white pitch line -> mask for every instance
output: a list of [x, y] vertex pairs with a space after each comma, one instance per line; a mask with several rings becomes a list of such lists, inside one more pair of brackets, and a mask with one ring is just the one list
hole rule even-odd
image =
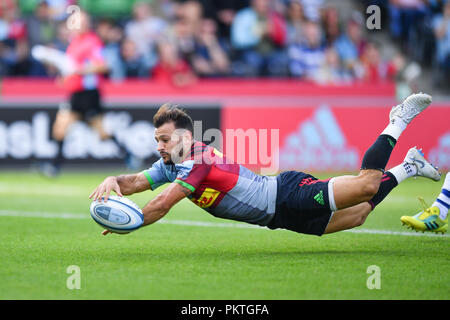
[[[236, 228], [247, 229], [256, 229], [269, 230], [268, 228], [250, 224], [236, 223], [222, 223], [186, 220], [180, 220], [162, 219], [156, 223], [175, 225], [193, 226], [202, 227]], [[49, 218], [64, 219], [87, 219], [91, 216], [87, 214], [65, 213], [31, 212], [12, 210], [0, 210], [0, 216], [19, 217]], [[407, 236], [417, 236], [449, 238], [450, 235], [446, 234], [423, 233], [403, 232], [387, 230], [367, 229], [360, 228], [362, 229], [354, 229], [342, 231], [347, 233], [368, 234], [386, 235]]]
[[450, 237], [450, 235], [446, 234], [425, 233], [413, 232], [408, 232], [394, 231], [386, 230], [368, 229], [360, 228], [362, 229], [358, 229], [344, 230], [343, 232], [353, 233], [370, 234], [394, 235], [407, 236], [417, 236], [438, 237], [443, 237], [447, 238]]
[[21, 217], [26, 217], [45, 218], [68, 219], [85, 219], [89, 217], [89, 215], [85, 215], [72, 213], [55, 213], [41, 212], [35, 211], [31, 212], [12, 210], [0, 210], [0, 216]]

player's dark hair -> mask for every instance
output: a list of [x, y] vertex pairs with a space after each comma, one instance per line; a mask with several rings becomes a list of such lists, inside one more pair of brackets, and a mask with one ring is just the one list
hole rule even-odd
[[183, 110], [176, 105], [173, 105], [169, 103], [164, 103], [159, 109], [153, 118], [153, 123], [156, 129], [164, 124], [169, 122], [173, 122], [176, 129], [184, 129], [189, 130], [193, 135], [193, 121], [189, 115]]

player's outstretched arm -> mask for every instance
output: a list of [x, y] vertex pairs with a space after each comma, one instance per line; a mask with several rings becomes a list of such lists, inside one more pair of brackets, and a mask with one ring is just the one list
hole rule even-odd
[[[170, 209], [177, 203], [185, 197], [192, 193], [191, 191], [177, 183], [171, 183], [163, 192], [159, 194], [148, 203], [142, 210], [144, 217], [144, 221], [143, 226], [151, 224], [157, 221], [167, 214]], [[108, 230], [104, 230], [101, 234], [106, 235], [113, 232]]]
[[191, 191], [177, 183], [171, 183], [163, 192], [159, 194], [148, 203], [142, 210], [144, 217], [144, 221], [143, 226], [151, 224], [157, 221], [163, 217], [173, 206], [185, 197], [189, 195]]
[[105, 194], [105, 201], [107, 201], [111, 192], [114, 191], [117, 195], [121, 196], [126, 195], [130, 195], [135, 193], [144, 191], [150, 189], [150, 185], [145, 175], [141, 173], [124, 175], [116, 176], [110, 176], [105, 179], [91, 194], [89, 198], [95, 201], [96, 200], [101, 199]]

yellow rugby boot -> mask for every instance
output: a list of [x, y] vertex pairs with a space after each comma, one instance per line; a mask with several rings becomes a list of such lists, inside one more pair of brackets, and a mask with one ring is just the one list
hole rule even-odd
[[[417, 214], [413, 216], [402, 216], [400, 219], [403, 225], [416, 231], [420, 231], [424, 232], [426, 231], [445, 234], [448, 228], [448, 217], [443, 221], [439, 216], [439, 208], [431, 206], [425, 209]], [[423, 199], [420, 199], [422, 202], [424, 205]]]

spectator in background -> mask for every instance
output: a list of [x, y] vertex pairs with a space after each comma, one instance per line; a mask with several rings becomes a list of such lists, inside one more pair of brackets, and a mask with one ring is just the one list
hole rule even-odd
[[304, 16], [303, 8], [300, 0], [290, 0], [286, 11], [287, 17], [286, 24], [287, 38], [286, 42], [289, 44], [296, 43], [300, 42], [303, 37], [302, 33], [304, 24], [306, 20]]
[[311, 80], [315, 79], [315, 75], [318, 71], [320, 66], [325, 62], [325, 47], [319, 23], [308, 21], [304, 26], [304, 40], [298, 43], [291, 44], [288, 50], [290, 74], [293, 76]]
[[203, 8], [200, 2], [196, 0], [189, 0], [181, 3], [178, 8], [177, 13], [178, 17], [185, 21], [191, 31], [194, 32], [199, 29], [203, 15]]
[[343, 67], [341, 63], [338, 55], [334, 47], [331, 46], [326, 48], [325, 53], [325, 58], [321, 64], [318, 69], [314, 74], [314, 78], [315, 82], [325, 85], [342, 84], [350, 83], [353, 80], [351, 75], [346, 68]]
[[355, 76], [359, 77], [359, 60], [365, 48], [366, 40], [364, 39], [362, 29], [364, 24], [364, 20], [359, 12], [353, 12], [350, 19], [347, 24], [346, 33], [342, 35], [335, 41], [334, 45], [339, 57], [343, 62], [345, 67]]
[[427, 6], [429, 11], [431, 15], [441, 14], [443, 12], [443, 8], [447, 0], [424, 0], [427, 2]]
[[120, 50], [121, 56], [123, 72], [126, 77], [149, 77], [149, 71], [146, 67], [144, 57], [140, 54], [134, 41], [126, 37], [121, 44]]
[[57, 21], [62, 21], [66, 19], [67, 17], [66, 9], [71, 5], [75, 5], [77, 2], [77, 0], [46, 0], [47, 3], [49, 7], [50, 17], [51, 15], [52, 20]]
[[392, 59], [392, 63], [394, 67], [396, 72], [395, 76], [396, 88], [396, 97], [397, 101], [403, 101], [407, 97], [414, 92], [420, 91], [420, 87], [423, 83], [419, 83], [420, 75], [422, 74], [422, 70], [420, 66], [417, 62], [408, 62], [405, 56], [401, 53], [395, 53]]
[[56, 24], [52, 18], [50, 8], [47, 2], [42, 0], [38, 2], [33, 15], [29, 18], [27, 22], [28, 32], [28, 38], [30, 46], [32, 47], [39, 44], [42, 45], [47, 45], [51, 44], [54, 40], [56, 36]]
[[195, 50], [192, 60], [192, 65], [195, 72], [200, 76], [210, 77], [213, 76], [223, 76], [229, 73], [230, 62], [225, 51], [222, 48], [216, 35], [217, 26], [215, 21], [211, 19], [203, 19], [198, 33], [196, 33]]
[[122, 61], [120, 51], [121, 51], [120, 44], [123, 38], [123, 31], [121, 27], [114, 24], [114, 22], [108, 19], [103, 19], [97, 24], [96, 31], [98, 35], [102, 41], [104, 45], [103, 50], [103, 54], [105, 61], [108, 66], [109, 70], [109, 78], [113, 81], [122, 81], [126, 76], [126, 71]]
[[168, 26], [165, 20], [162, 19], [153, 15], [151, 6], [148, 2], [140, 1], [133, 4], [133, 18], [125, 27], [125, 34], [127, 38], [134, 42], [138, 52], [143, 58], [145, 67], [147, 74], [157, 62], [156, 45], [157, 42]]
[[216, 21], [217, 25], [217, 36], [221, 44], [228, 47], [231, 33], [230, 32], [231, 26], [235, 16], [238, 11], [249, 6], [249, 0], [201, 0], [204, 10], [204, 14], [205, 18], [210, 18]]
[[390, 0], [389, 3], [390, 25], [391, 34], [393, 35], [395, 40], [399, 40], [401, 45], [406, 49], [407, 43], [412, 33], [416, 32], [427, 11], [427, 8], [423, 0]]
[[323, 26], [325, 37], [327, 44], [333, 44], [337, 39], [340, 35], [341, 31], [340, 32], [339, 17], [339, 13], [336, 7], [332, 6], [329, 6], [323, 9]]
[[[56, 38], [57, 23], [52, 18], [51, 11], [48, 2], [45, 0], [40, 0], [37, 4], [33, 15], [29, 17], [27, 21], [28, 37], [28, 41], [30, 48], [36, 45], [51, 45]], [[49, 76], [48, 72], [49, 68], [45, 66], [30, 56], [30, 75], [35, 76]]]
[[65, 21], [62, 21], [58, 23], [56, 33], [55, 39], [52, 41], [51, 46], [61, 51], [66, 51], [67, 48], [70, 42], [70, 32], [66, 25]]
[[16, 41], [20, 41], [26, 39], [27, 34], [26, 25], [24, 21], [20, 18], [20, 14], [18, 10], [16, 0], [2, 0], [0, 3], [0, 41], [9, 41], [7, 40]]
[[176, 12], [176, 19], [173, 30], [177, 48], [182, 58], [192, 66], [193, 64], [193, 57], [195, 53], [196, 40], [195, 37], [198, 32], [200, 32], [200, 27], [203, 13], [201, 4], [197, 1], [190, 0], [178, 5]]
[[448, 87], [449, 83], [450, 67], [450, 1], [447, 0], [443, 9], [443, 14], [438, 15], [434, 18], [433, 23], [433, 27], [436, 40], [436, 58], [439, 71], [440, 69], [441, 74], [447, 77], [444, 82], [444, 86]]
[[[56, 37], [49, 46], [58, 50], [65, 52], [70, 42], [70, 30], [68, 29], [65, 21], [62, 21], [57, 24]], [[59, 70], [53, 65], [47, 64], [42, 66], [45, 68], [45, 72], [47, 76], [54, 77], [59, 77]], [[36, 61], [36, 63], [39, 63], [39, 69], [42, 64]], [[34, 59], [32, 56], [31, 58], [33, 61]]]
[[191, 85], [196, 81], [196, 77], [188, 63], [180, 57], [175, 43], [169, 40], [162, 40], [157, 45], [159, 57], [159, 61], [152, 71], [152, 77], [157, 81], [169, 83], [177, 87], [183, 87]]
[[394, 80], [397, 73], [396, 67], [393, 61], [384, 61], [381, 56], [380, 47], [379, 43], [373, 42], [368, 42], [366, 46], [363, 54], [361, 58], [364, 72], [363, 73], [363, 81], [369, 83], [378, 83], [382, 81], [389, 80]]
[[324, 3], [324, 0], [301, 0], [302, 5], [304, 10], [304, 14], [306, 19], [312, 21], [319, 22], [321, 17], [321, 11], [323, 7]]
[[251, 0], [251, 7], [240, 10], [236, 15], [233, 21], [231, 29], [231, 42], [233, 49], [238, 50], [241, 62], [233, 68], [234, 75], [251, 76], [277, 76], [284, 75], [286, 70], [286, 57], [283, 48], [286, 41], [286, 24], [282, 16], [272, 10], [270, 6], [270, 0]]
[[29, 50], [29, 46], [27, 40], [27, 30], [25, 22], [19, 18], [19, 14], [16, 2], [13, 0], [2, 0], [0, 3], [0, 75], [28, 75], [30, 69]]

